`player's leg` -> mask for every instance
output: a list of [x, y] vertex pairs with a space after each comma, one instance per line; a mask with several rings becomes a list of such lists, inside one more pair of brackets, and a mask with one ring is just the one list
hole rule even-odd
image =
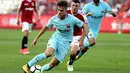
[[21, 46], [22, 44], [20, 52], [22, 54], [28, 54], [29, 53], [27, 45], [28, 45], [28, 37], [31, 26], [32, 25], [26, 22], [23, 22], [22, 27], [22, 31], [24, 34], [22, 41], [22, 42]]
[[75, 57], [77, 53], [79, 46], [77, 45], [73, 45], [71, 48], [70, 56], [69, 65], [72, 65], [75, 59]]
[[73, 40], [71, 44], [71, 47], [70, 58], [68, 62], [67, 61], [67, 65], [68, 71], [73, 71], [74, 69], [73, 68], [73, 64], [76, 58], [76, 55], [79, 48], [79, 42], [78, 41], [81, 36], [75, 36], [74, 35]]
[[89, 32], [87, 37], [85, 37], [84, 42], [84, 47], [80, 48], [80, 50], [76, 57], [76, 60], [80, 58], [84, 53], [88, 51], [89, 47], [93, 46], [96, 42], [95, 36], [94, 35], [92, 31]]
[[79, 47], [78, 45], [73, 45], [71, 48], [70, 59], [67, 63], [68, 72], [69, 71], [73, 71], [74, 69], [73, 68], [73, 64], [76, 58], [76, 54]]
[[36, 55], [35, 57], [22, 67], [23, 71], [26, 73], [28, 73], [30, 68], [35, 64], [40, 61], [45, 59], [49, 57], [53, 54], [54, 50], [53, 48], [47, 48], [49, 49], [45, 49], [47, 50], [43, 53]]
[[70, 46], [70, 42], [60, 42], [60, 40], [57, 44], [58, 47], [57, 48], [55, 52], [55, 55], [49, 64], [45, 64], [42, 68], [42, 71], [46, 71], [51, 69], [57, 65], [61, 62], [63, 61], [69, 50]]
[[26, 73], [30, 72], [29, 71], [30, 66], [31, 67], [38, 62], [45, 59], [49, 57], [54, 53], [55, 49], [56, 47], [57, 49], [56, 41], [54, 40], [49, 40], [48, 45], [47, 43], [47, 48], [45, 52], [37, 55], [35, 57], [22, 67], [23, 71]]
[[24, 50], [20, 53], [23, 54], [28, 54], [29, 53], [27, 45], [28, 43], [28, 34], [29, 34], [27, 29], [26, 31], [25, 29], [24, 34], [22, 41], [22, 45], [21, 49]]
[[60, 63], [58, 59], [54, 56], [50, 63], [46, 64], [43, 66], [42, 67], [41, 71], [46, 71], [50, 70], [54, 67]]

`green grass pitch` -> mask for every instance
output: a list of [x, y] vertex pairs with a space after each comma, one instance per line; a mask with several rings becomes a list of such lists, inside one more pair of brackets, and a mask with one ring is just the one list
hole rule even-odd
[[[50, 71], [43, 72], [46, 73], [130, 73], [130, 34], [121, 34], [121, 35], [109, 33], [100, 33], [97, 38], [97, 42], [95, 46], [91, 47], [87, 53], [81, 58], [75, 62], [74, 67], [75, 71], [73, 72], [68, 72], [67, 69], [66, 64], [69, 59], [69, 52], [68, 54], [63, 62]], [[28, 55], [23, 55], [19, 54], [19, 52], [21, 45], [21, 40], [23, 36], [23, 32], [22, 34], [21, 30], [10, 30], [0, 29], [0, 73], [23, 73], [21, 69], [22, 65], [23, 65], [31, 59], [36, 55], [43, 52], [46, 48], [46, 45], [48, 40], [51, 36], [53, 32], [51, 31], [46, 32], [43, 36], [41, 36], [38, 42], [34, 48], [31, 48], [31, 43], [39, 31], [36, 30], [32, 32], [29, 36], [29, 42], [28, 46], [30, 51], [30, 54]], [[37, 64], [43, 65], [51, 60], [52, 57], [40, 62]]]

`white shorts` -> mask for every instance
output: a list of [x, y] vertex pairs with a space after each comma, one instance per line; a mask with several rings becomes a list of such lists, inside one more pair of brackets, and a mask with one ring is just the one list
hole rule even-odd
[[74, 45], [80, 46], [79, 45], [79, 40], [81, 36], [73, 36], [73, 41], [71, 42], [71, 46]]
[[27, 22], [23, 22], [22, 25], [22, 32], [25, 32], [23, 31], [28, 30], [30, 33], [32, 29], [32, 24], [30, 24]]

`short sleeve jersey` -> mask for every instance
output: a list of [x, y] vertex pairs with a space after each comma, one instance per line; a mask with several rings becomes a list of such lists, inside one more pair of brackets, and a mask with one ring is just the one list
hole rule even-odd
[[30, 2], [26, 0], [23, 0], [21, 5], [20, 10], [22, 10], [22, 14], [21, 18], [22, 22], [25, 22], [32, 23], [33, 13], [34, 9], [36, 8], [35, 1], [36, 0], [31, 0]]
[[99, 32], [102, 20], [106, 13], [111, 10], [111, 8], [108, 4], [104, 2], [100, 2], [99, 6], [95, 6], [93, 2], [89, 2], [91, 3], [86, 4], [83, 8], [82, 10], [84, 14], [87, 14], [88, 12], [92, 12], [94, 13], [90, 16], [87, 16], [88, 20], [88, 25], [91, 31], [96, 32], [94, 33], [98, 33]]
[[58, 15], [53, 16], [49, 21], [47, 25], [48, 28], [52, 28], [54, 26], [56, 29], [55, 33], [53, 34], [52, 38], [54, 38], [60, 41], [72, 41], [73, 34], [74, 30], [74, 26], [77, 26], [81, 28], [83, 26], [83, 22], [77, 18], [72, 15], [68, 14], [66, 14], [66, 18], [62, 20], [60, 19], [59, 19]]

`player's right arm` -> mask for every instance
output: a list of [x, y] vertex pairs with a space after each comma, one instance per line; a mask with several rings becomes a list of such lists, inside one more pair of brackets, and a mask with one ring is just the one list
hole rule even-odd
[[20, 13], [23, 3], [24, 2], [22, 2], [19, 7], [17, 11], [17, 25], [21, 24], [20, 23]]
[[36, 37], [33, 41], [32, 43], [32, 47], [34, 47], [37, 42], [38, 38], [43, 34], [49, 29], [46, 25], [45, 27], [42, 28]]
[[93, 13], [94, 12], [89, 12], [89, 8], [88, 10], [89, 6], [89, 4], [87, 4], [83, 7], [82, 11], [83, 13], [87, 18], [87, 16], [91, 16]]
[[52, 21], [53, 23], [52, 19], [50, 19], [47, 25], [41, 29], [37, 36], [36, 37], [33, 41], [32, 43], [32, 47], [34, 47], [37, 42], [38, 38], [40, 38], [41, 35], [45, 33], [48, 29], [52, 28], [53, 26]]
[[20, 9], [18, 9], [17, 14], [17, 25], [21, 24], [20, 23]]

